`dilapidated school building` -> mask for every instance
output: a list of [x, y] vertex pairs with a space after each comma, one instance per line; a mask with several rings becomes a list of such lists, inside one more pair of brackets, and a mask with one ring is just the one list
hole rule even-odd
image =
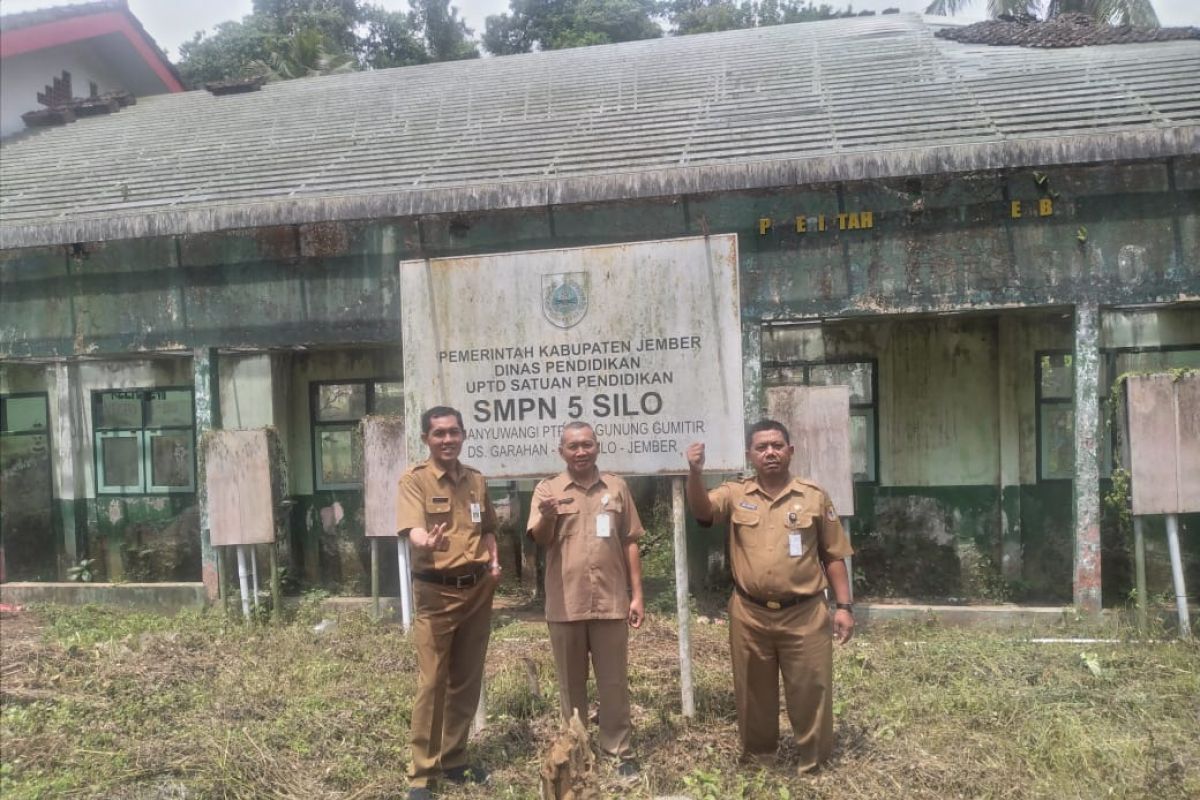
[[[846, 383], [851, 387], [856, 484], [855, 567], [859, 596], [1099, 604], [1124, 602], [1132, 581], [1129, 537], [1104, 501], [1116, 460], [1110, 388], [1121, 373], [1200, 364], [1200, 39], [1050, 49], [951, 42], [921, 17], [895, 14], [288, 81], [236, 93], [191, 92], [153, 97], [115, 113], [21, 135], [0, 145], [0, 439], [4, 567], [8, 580], [54, 580], [88, 557], [101, 580], [198, 581], [216, 565], [197, 514], [196, 437], [207, 429], [276, 426], [285, 444], [290, 490], [285, 560], [297, 585], [363, 593], [367, 559], [354, 428], [362, 416], [403, 407], [397, 262], [401, 260], [728, 233], [739, 236], [745, 389], [756, 408], [769, 385]], [[1182, 517], [1189, 582], [1200, 583], [1200, 518]], [[1169, 588], [1164, 547], [1150, 526], [1151, 591]], [[485, 287], [459, 313], [489, 314]]]

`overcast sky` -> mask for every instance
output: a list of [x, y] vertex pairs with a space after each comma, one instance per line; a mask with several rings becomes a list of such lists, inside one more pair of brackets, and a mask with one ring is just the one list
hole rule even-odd
[[[158, 44], [168, 50], [173, 60], [178, 58], [178, 45], [192, 38], [196, 31], [210, 30], [220, 22], [240, 18], [251, 11], [252, 0], [129, 0], [129, 6]], [[1200, 2], [1196, 0], [1152, 0], [1163, 25], [1174, 26], [1191, 25], [1200, 26]], [[505, 12], [509, 6], [507, 0], [457, 0], [453, 2], [478, 36], [482, 31], [486, 16]], [[920, 11], [928, 4], [928, 0], [858, 0], [852, 4], [857, 9], [881, 10], [888, 7], [898, 7], [905, 11]], [[61, 0], [0, 0], [0, 11], [7, 13], [64, 4]], [[987, 0], [977, 0], [968, 12], [957, 17], [967, 21], [982, 19]], [[408, 10], [408, 0], [373, 0], [378, 4], [395, 10]], [[846, 0], [822, 0], [838, 7], [844, 6]]]

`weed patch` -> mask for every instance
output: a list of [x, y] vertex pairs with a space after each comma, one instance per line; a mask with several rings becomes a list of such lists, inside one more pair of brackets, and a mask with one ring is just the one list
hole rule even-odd
[[[1200, 796], [1200, 647], [1193, 643], [1039, 644], [1015, 635], [910, 625], [872, 626], [836, 654], [835, 712], [838, 740], [833, 759], [815, 775], [796, 775], [794, 747], [786, 734], [778, 763], [770, 768], [740, 764], [725, 626], [719, 621], [692, 627], [697, 716], [680, 716], [676, 641], [672, 618], [656, 614], [631, 637], [631, 690], [642, 778], [632, 790], [619, 787], [611, 764], [601, 761], [598, 771], [610, 796], [686, 795], [692, 798], [1058, 798], [1129, 797], [1186, 798]], [[101, 608], [42, 609], [6, 623], [0, 653], [0, 794], [7, 800], [50, 797], [157, 798], [334, 798], [362, 800], [399, 796], [406, 789], [407, 730], [417, 668], [411, 645], [396, 625], [349, 613], [318, 634], [311, 609], [287, 625], [245, 625], [214, 613], [162, 617]], [[557, 688], [544, 624], [497, 615], [487, 666], [487, 725], [474, 741], [477, 757], [494, 771], [487, 789], [446, 788], [445, 798], [536, 798], [541, 755], [559, 731]]]

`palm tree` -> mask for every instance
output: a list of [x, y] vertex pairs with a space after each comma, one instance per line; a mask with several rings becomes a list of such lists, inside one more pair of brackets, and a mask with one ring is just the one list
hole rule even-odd
[[[1067, 13], [1084, 13], [1099, 22], [1144, 27], [1158, 27], [1160, 23], [1150, 0], [987, 0], [988, 15], [994, 18], [1004, 14], [1037, 16], [1039, 12], [1048, 20]], [[940, 15], [952, 15], [972, 4], [975, 0], [932, 0], [924, 13]]]
[[294, 78], [354, 71], [358, 66], [353, 57], [328, 49], [325, 35], [316, 28], [303, 28], [296, 31], [289, 37], [281, 41], [279, 49], [273, 49], [268, 60], [252, 62], [252, 68], [272, 81], [293, 79]]

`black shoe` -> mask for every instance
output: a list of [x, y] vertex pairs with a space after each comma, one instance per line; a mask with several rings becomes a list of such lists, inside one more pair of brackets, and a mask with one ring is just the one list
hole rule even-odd
[[433, 792], [428, 787], [413, 787], [408, 790], [407, 796], [407, 800], [433, 800], [434, 796]]
[[640, 769], [638, 763], [634, 760], [630, 759], [628, 760], [622, 760], [617, 767], [616, 772], [619, 779], [623, 782], [635, 782], [640, 776]]
[[460, 785], [469, 783], [474, 784], [486, 784], [490, 778], [490, 772], [481, 766], [475, 765], [469, 765], [452, 768], [445, 770], [443, 774], [446, 779], [456, 784]]

